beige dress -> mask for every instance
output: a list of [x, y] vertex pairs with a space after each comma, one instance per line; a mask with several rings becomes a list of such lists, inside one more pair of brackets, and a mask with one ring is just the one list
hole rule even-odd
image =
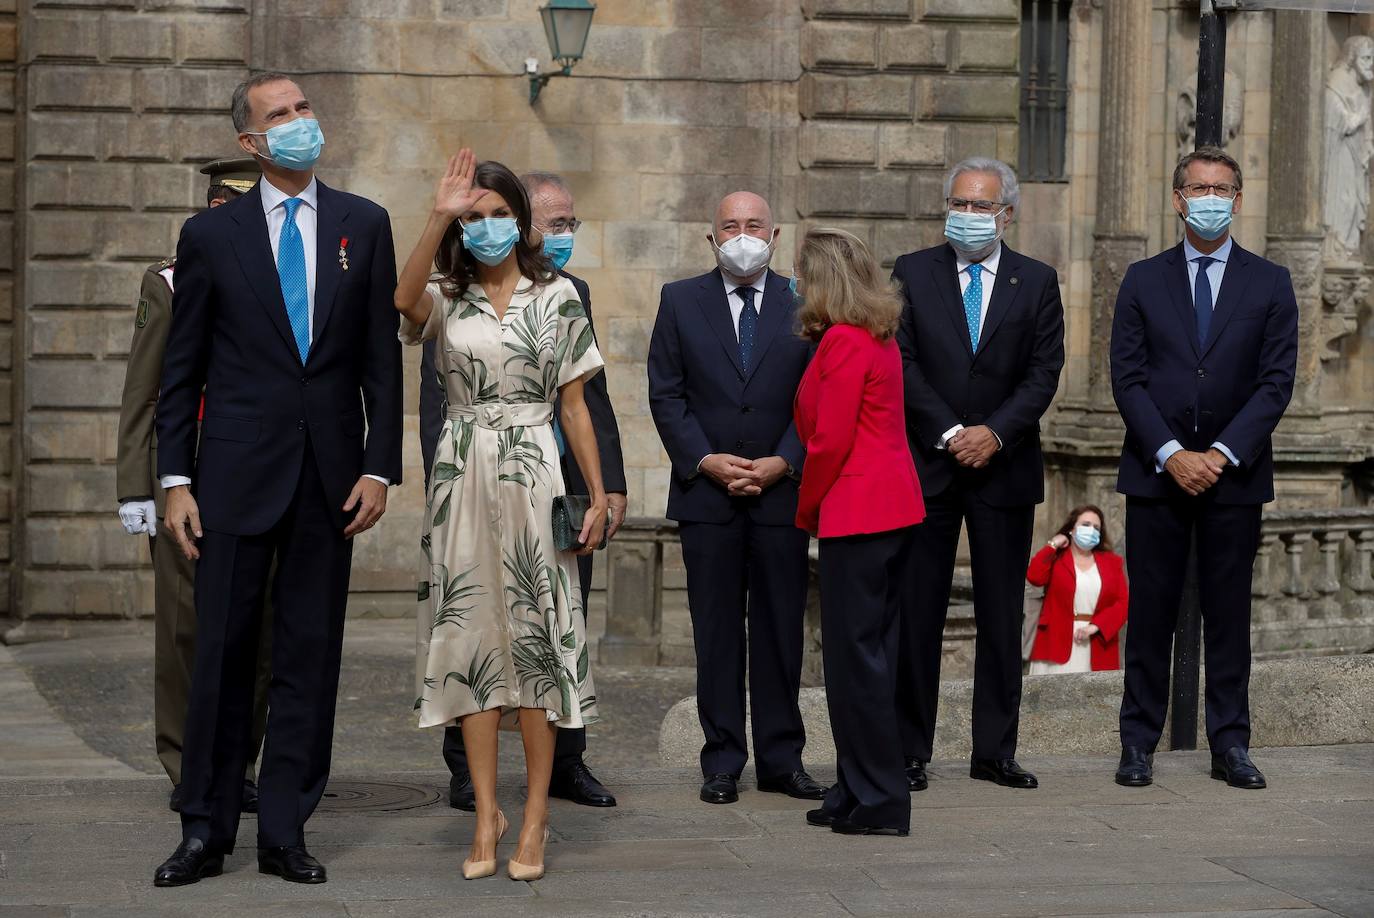
[[522, 280], [501, 320], [478, 285], [472, 285], [460, 299], [450, 300], [433, 283], [428, 286], [435, 306], [423, 328], [403, 319], [399, 336], [406, 345], [436, 339], [436, 367], [445, 387], [447, 408], [431, 474], [421, 539], [423, 560], [419, 579], [415, 706], [421, 727], [449, 725], [467, 714], [493, 709], [544, 708], [560, 727], [579, 727], [598, 719], [574, 555], [554, 549], [551, 515], [553, 497], [565, 493], [551, 420], [558, 388], [576, 379], [588, 379], [605, 366], [573, 283], [559, 276], [543, 287]]

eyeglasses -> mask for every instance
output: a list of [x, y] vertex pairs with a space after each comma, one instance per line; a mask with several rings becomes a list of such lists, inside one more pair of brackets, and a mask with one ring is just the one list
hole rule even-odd
[[955, 211], [970, 212], [985, 215], [998, 215], [1007, 205], [1003, 203], [986, 200], [973, 200], [958, 198], [947, 198], [946, 202], [949, 209]]
[[547, 234], [556, 235], [571, 234], [575, 234], [583, 223], [578, 219], [575, 218], [570, 220], [557, 220], [547, 224]]
[[1211, 194], [1227, 200], [1234, 199], [1241, 189], [1237, 186], [1226, 183], [1207, 184], [1203, 183], [1192, 183], [1184, 185], [1177, 189], [1187, 198], [1196, 198]]

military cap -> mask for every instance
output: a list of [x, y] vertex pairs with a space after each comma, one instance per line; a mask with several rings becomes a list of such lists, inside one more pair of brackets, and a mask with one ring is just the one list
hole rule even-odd
[[251, 189], [261, 176], [261, 168], [256, 158], [249, 156], [217, 160], [207, 164], [200, 169], [201, 174], [209, 176], [211, 184], [224, 185], [237, 192], [244, 193]]

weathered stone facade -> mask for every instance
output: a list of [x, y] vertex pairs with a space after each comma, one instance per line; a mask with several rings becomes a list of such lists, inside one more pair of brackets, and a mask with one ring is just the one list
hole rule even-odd
[[[705, 235], [715, 200], [738, 187], [766, 194], [784, 231], [774, 266], [787, 271], [799, 225], [835, 223], [867, 237], [883, 262], [941, 239], [943, 170], [975, 153], [1016, 162], [1022, 2], [996, 0], [600, 0], [584, 61], [529, 105], [523, 60], [548, 54], [533, 0], [0, 0], [0, 137], [0, 253], [0, 551], [5, 557], [0, 619], [125, 618], [152, 611], [144, 541], [124, 535], [113, 514], [116, 410], [139, 275], [146, 263], [171, 255], [180, 223], [204, 201], [198, 165], [235, 149], [226, 109], [231, 87], [253, 69], [298, 72], [329, 137], [320, 173], [325, 182], [378, 199], [391, 211], [401, 258], [420, 229], [440, 163], [461, 144], [514, 167], [559, 170], [573, 186], [583, 227], [570, 268], [588, 280], [625, 448], [632, 517], [662, 515], [668, 468], [648, 413], [644, 360], [661, 284], [711, 267]], [[1107, 390], [1105, 350], [1117, 280], [1127, 263], [1177, 240], [1167, 181], [1185, 129], [1179, 107], [1196, 68], [1196, 0], [1075, 1], [1071, 8], [1066, 182], [1027, 184], [1011, 243], [1059, 269], [1067, 314], [1068, 360], [1058, 401], [1045, 425], [1050, 473], [1045, 519], [1090, 496], [1121, 518], [1113, 480], [1121, 429]], [[1374, 338], [1361, 274], [1321, 269], [1319, 228], [1301, 207], [1320, 180], [1296, 123], [1345, 36], [1371, 28], [1366, 16], [1240, 13], [1229, 20], [1232, 149], [1247, 171], [1238, 240], [1291, 265], [1305, 309], [1302, 392], [1279, 438], [1284, 509], [1367, 504], [1359, 463], [1374, 454]], [[421, 499], [416, 421], [407, 423], [406, 477], [382, 523], [356, 549], [354, 613], [408, 615]], [[686, 659], [691, 648], [677, 550], [639, 539], [609, 566], [627, 590], [658, 582], [665, 591], [654, 636], [612, 627], [628, 661], [660, 641], [663, 659]], [[416, 406], [417, 353], [407, 353], [408, 406]]]

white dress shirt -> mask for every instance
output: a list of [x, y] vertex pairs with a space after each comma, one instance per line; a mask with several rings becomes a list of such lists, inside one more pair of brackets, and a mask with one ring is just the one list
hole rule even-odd
[[755, 290], [754, 305], [757, 313], [761, 314], [762, 304], [766, 281], [768, 272], [765, 270], [756, 281], [748, 285], [735, 284], [722, 275], [727, 303], [731, 312], [737, 340], [739, 336], [740, 319], [743, 308], [743, 298], [735, 293], [740, 287], [747, 286]]
[[[1229, 236], [1218, 249], [1206, 256], [1184, 236], [1183, 247], [1188, 270], [1190, 305], [1196, 306], [1195, 295], [1199, 267], [1197, 259], [1208, 256], [1214, 260], [1207, 268], [1207, 278], [1211, 289], [1213, 309], [1218, 301], [1227, 263], [1233, 247], [1233, 239]], [[1163, 472], [1168, 458], [1183, 449], [1178, 439], [1171, 439], [1156, 451], [1156, 472]], [[1240, 462], [1228, 447], [1218, 440], [1211, 445], [1224, 455], [1231, 465], [1239, 467]]]
[[[318, 185], [314, 177], [297, 197], [303, 204], [296, 209], [295, 222], [303, 245], [307, 284], [309, 337], [313, 343], [315, 336], [315, 315], [317, 265]], [[278, 259], [281, 234], [286, 222], [286, 210], [284, 203], [290, 196], [276, 187], [265, 176], [258, 184], [274, 261]], [[180, 475], [166, 475], [159, 480], [164, 489], [191, 484], [191, 478]], [[389, 479], [371, 474], [365, 476], [389, 486]]]
[[[982, 269], [980, 276], [982, 287], [982, 301], [980, 311], [978, 328], [980, 340], [987, 314], [994, 285], [1000, 264], [1000, 257], [1003, 245], [999, 240], [993, 252], [978, 263]], [[960, 286], [961, 300], [972, 280], [969, 268], [973, 263], [956, 254], [956, 268]], [[964, 424], [956, 424], [944, 433], [936, 444], [936, 449], [946, 449], [949, 441], [955, 434], [964, 429]], [[1000, 435], [993, 431], [1000, 448], [1001, 444]]]

